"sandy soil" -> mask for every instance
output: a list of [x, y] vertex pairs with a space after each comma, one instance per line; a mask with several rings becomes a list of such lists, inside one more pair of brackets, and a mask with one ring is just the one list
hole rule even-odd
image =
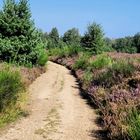
[[97, 117], [93, 109], [88, 105], [86, 100], [82, 99], [79, 93], [80, 92], [76, 80], [65, 67], [55, 64], [51, 62], [48, 62], [48, 67], [47, 72], [43, 74], [31, 85], [29, 89], [30, 97], [29, 107], [30, 111], [30, 116], [21, 119], [14, 124], [11, 125], [8, 129], [4, 131], [0, 137], [0, 140], [93, 140], [96, 138], [91, 135], [93, 130], [98, 130], [98, 128], [94, 121]]

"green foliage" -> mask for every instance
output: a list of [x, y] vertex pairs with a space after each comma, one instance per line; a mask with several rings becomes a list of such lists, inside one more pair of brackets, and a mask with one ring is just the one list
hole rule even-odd
[[131, 53], [137, 53], [137, 48], [132, 46], [131, 47], [125, 46], [122, 50], [122, 52], [129, 53], [133, 54]]
[[0, 30], [3, 38], [8, 37], [18, 36], [22, 35], [23, 36], [30, 35], [33, 31], [34, 30], [33, 23], [30, 19], [31, 15], [28, 4], [28, 1], [26, 0], [20, 0], [20, 2], [18, 3], [15, 2], [15, 0], [5, 0], [4, 3], [3, 9], [4, 10], [0, 11]]
[[67, 45], [78, 46], [80, 46], [80, 35], [78, 29], [74, 28], [71, 29], [64, 33], [63, 40]]
[[125, 77], [127, 77], [133, 74], [135, 70], [135, 65], [134, 67], [133, 62], [130, 62], [132, 61], [125, 59], [121, 59], [123, 60], [117, 60], [113, 63], [111, 69], [113, 73], [113, 71], [117, 73], [117, 74], [121, 74]]
[[135, 68], [132, 62], [128, 60], [124, 59], [125, 60], [118, 60], [114, 61], [110, 67], [107, 67], [107, 70], [101, 74], [97, 76], [95, 77], [97, 78], [95, 78], [98, 83], [99, 84], [103, 86], [110, 87], [113, 85], [117, 85], [115, 84], [121, 83], [122, 79], [122, 78], [126, 78], [130, 76], [134, 73], [135, 69]]
[[0, 72], [0, 112], [1, 112], [9, 106], [16, 103], [16, 100], [17, 102], [19, 92], [23, 89], [23, 86], [21, 80], [20, 74], [16, 71], [11, 70], [11, 69], [7, 67], [3, 69]]
[[128, 131], [128, 135], [134, 140], [139, 140], [140, 138], [140, 114], [139, 113], [136, 109], [132, 109], [129, 113], [127, 117], [127, 121]]
[[134, 43], [133, 38], [134, 37], [127, 37], [123, 38], [120, 38], [115, 40], [112, 45], [115, 50], [117, 50], [117, 52], [130, 53], [136, 53], [137, 51], [137, 49]]
[[[17, 63], [21, 65], [37, 65], [38, 59], [38, 55], [40, 55], [40, 52], [36, 52], [36, 48], [39, 47], [37, 46], [43, 43], [42, 38], [42, 33], [39, 31], [35, 29], [33, 22], [30, 18], [31, 18], [31, 15], [27, 0], [20, 0], [19, 3], [17, 3], [13, 0], [5, 0], [3, 10], [0, 11], [0, 32], [1, 30], [0, 37], [0, 59], [4, 61], [15, 63]], [[42, 46], [42, 50], [43, 50], [45, 46]]]
[[62, 58], [60, 57], [65, 57], [72, 56], [78, 54], [79, 51], [80, 53], [81, 49], [80, 47], [66, 46], [68, 45], [61, 47], [62, 48], [59, 47], [51, 49], [49, 49], [47, 53], [49, 55], [47, 56]]
[[140, 53], [140, 33], [138, 33], [134, 36], [133, 41], [134, 39], [134, 44], [137, 49], [138, 53]]
[[115, 52], [115, 49], [111, 46], [109, 46], [105, 44], [105, 45], [102, 51], [105, 52]]
[[48, 37], [47, 42], [48, 40], [46, 48], [49, 49], [54, 48], [58, 46], [58, 44], [57, 44], [52, 40], [49, 38]]
[[109, 39], [111, 38], [106, 37], [105, 39], [104, 37], [104, 41], [105, 45], [103, 49], [104, 52], [114, 52], [115, 50], [112, 45], [113, 45], [113, 40]]
[[73, 64], [73, 69], [77, 70], [78, 69], [83, 69], [84, 70], [85, 68], [86, 70], [89, 65], [89, 61], [90, 55], [87, 53], [81, 53], [79, 57], [76, 61], [74, 65]]
[[112, 39], [111, 39], [107, 37], [104, 38], [104, 39], [106, 46], [112, 47], [112, 43], [113, 43]]
[[52, 48], [58, 47], [60, 44], [60, 40], [58, 31], [56, 27], [54, 28], [52, 28], [51, 32], [47, 35], [48, 34], [45, 35], [48, 42], [47, 44], [47, 48], [51, 49]]
[[37, 51], [39, 54], [38, 55], [37, 64], [41, 66], [44, 66], [48, 60], [48, 56], [46, 50], [45, 49], [41, 49], [43, 48], [41, 47], [37, 49]]
[[51, 32], [49, 34], [50, 39], [55, 43], [58, 43], [59, 41], [59, 34], [57, 28], [55, 27], [56, 28], [52, 28]]
[[71, 56], [73, 56], [77, 54], [81, 51], [81, 48], [76, 46], [77, 47], [70, 46], [66, 46], [68, 47], [64, 47], [63, 50], [64, 53], [66, 57]]
[[20, 116], [26, 116], [26, 112], [23, 111], [19, 108], [15, 106], [12, 106], [8, 107], [5, 111], [1, 113], [0, 118], [0, 128], [4, 127], [5, 126], [9, 123], [12, 122], [12, 123], [16, 121]]
[[56, 47], [57, 48], [52, 48], [47, 51], [48, 56], [53, 57], [57, 57], [55, 58], [59, 57], [63, 57], [65, 54], [62, 48]]
[[85, 87], [88, 87], [91, 82], [93, 79], [93, 74], [90, 70], [86, 70], [83, 76], [82, 77], [82, 81]]
[[21, 81], [21, 77], [19, 73], [19, 72], [14, 70], [15, 68], [8, 65], [3, 64], [0, 71], [0, 128], [3, 127], [7, 124], [11, 122], [13, 122], [17, 120], [21, 115], [24, 116], [28, 114], [24, 111], [24, 105], [26, 101], [26, 96], [27, 98], [26, 92], [23, 92], [24, 88], [23, 83]]
[[90, 64], [92, 68], [99, 69], [105, 68], [112, 65], [113, 60], [112, 59], [112, 58], [105, 54], [100, 54], [102, 55], [97, 55], [95, 60], [90, 63], [92, 64]]
[[102, 28], [99, 24], [93, 23], [94, 24], [90, 24], [88, 27], [88, 30], [85, 34], [81, 41], [82, 46], [91, 52], [95, 54], [99, 54], [103, 52], [104, 50], [105, 45], [104, 38], [104, 34]]

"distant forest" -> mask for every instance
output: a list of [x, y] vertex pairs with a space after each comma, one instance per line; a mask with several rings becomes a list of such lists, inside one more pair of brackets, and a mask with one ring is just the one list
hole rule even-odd
[[[94, 22], [95, 23], [91, 24], [87, 27], [87, 31], [85, 32], [84, 36], [81, 36], [78, 29], [76, 28], [69, 29], [68, 31], [64, 33], [64, 35], [60, 37], [59, 34], [58, 30], [56, 27], [52, 29], [50, 33], [45, 33], [44, 35], [46, 39], [47, 37], [48, 43], [47, 48], [49, 48], [61, 46], [62, 47], [66, 42], [66, 45], [71, 45], [76, 47], [77, 46], [81, 46], [87, 49], [92, 48], [93, 48], [94, 44], [100, 49], [102, 49], [98, 47], [102, 47], [103, 50], [101, 51], [111, 52], [113, 51], [127, 53], [140, 53], [140, 33], [137, 33], [133, 36], [129, 36], [122, 38], [113, 39], [106, 37], [105, 36], [103, 32], [102, 26]], [[96, 48], [95, 46], [94, 50]]]

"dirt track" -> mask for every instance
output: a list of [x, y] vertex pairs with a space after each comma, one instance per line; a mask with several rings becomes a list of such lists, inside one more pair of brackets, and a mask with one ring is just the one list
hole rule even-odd
[[80, 92], [76, 80], [65, 67], [55, 64], [51, 62], [48, 62], [47, 72], [41, 75], [29, 88], [30, 98], [29, 108], [31, 113], [28, 117], [20, 119], [16, 124], [11, 125], [9, 129], [3, 132], [4, 133], [0, 136], [0, 140], [94, 140], [95, 138], [91, 136], [91, 132], [98, 129], [97, 125], [94, 122], [97, 117], [93, 109], [92, 110], [85, 100], [82, 98], [79, 93]]

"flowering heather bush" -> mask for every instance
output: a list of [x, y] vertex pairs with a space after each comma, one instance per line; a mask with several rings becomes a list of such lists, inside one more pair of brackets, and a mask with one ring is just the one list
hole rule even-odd
[[96, 84], [104, 87], [108, 87], [108, 88], [112, 86], [123, 82], [123, 79], [127, 78], [133, 76], [131, 75], [135, 72], [135, 68], [133, 64], [134, 63], [132, 63], [127, 60], [124, 60], [120, 59], [122, 60], [118, 60], [114, 62], [113, 62], [111, 67], [107, 67], [106, 70], [106, 71], [101, 72], [101, 73], [94, 76], [94, 80]]
[[110, 53], [106, 53], [112, 58], [119, 59], [124, 58], [122, 59], [126, 58], [130, 58], [133, 59], [131, 58], [135, 59], [139, 59], [140, 58], [140, 54], [136, 53], [138, 54], [135, 54], [123, 53], [119, 53], [113, 52], [115, 53], [112, 52]]

